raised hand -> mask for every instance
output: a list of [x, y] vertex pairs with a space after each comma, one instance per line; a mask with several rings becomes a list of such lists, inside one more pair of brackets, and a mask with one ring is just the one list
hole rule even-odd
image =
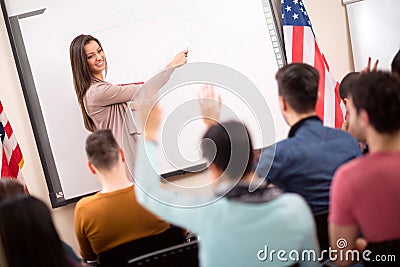
[[376, 60], [373, 67], [372, 68], [371, 70], [371, 56], [370, 58], [369, 56], [367, 65], [361, 72], [361, 73], [376, 72], [377, 70], [378, 65], [379, 61], [380, 60]]
[[175, 56], [167, 66], [170, 67], [176, 67], [187, 63], [187, 60], [188, 50], [186, 49], [175, 55]]
[[220, 116], [222, 104], [221, 97], [219, 94], [216, 94], [213, 86], [209, 84], [207, 84], [202, 87], [200, 92], [198, 93], [199, 105], [203, 120], [203, 121], [208, 129], [210, 127], [214, 124], [218, 122]]

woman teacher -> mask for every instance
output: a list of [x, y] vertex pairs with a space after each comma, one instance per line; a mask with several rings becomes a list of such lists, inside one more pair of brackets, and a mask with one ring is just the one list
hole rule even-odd
[[70, 58], [73, 76], [75, 90], [81, 110], [84, 122], [85, 128], [92, 132], [98, 129], [111, 129], [119, 145], [124, 148], [127, 159], [127, 164], [129, 169], [128, 174], [133, 181], [132, 176], [136, 153], [137, 131], [128, 107], [127, 102], [133, 100], [143, 100], [152, 96], [168, 81], [170, 76], [176, 67], [181, 65], [187, 63], [187, 50], [180, 51], [164, 69], [143, 85], [134, 84], [124, 85], [114, 85], [104, 80], [104, 76], [107, 72], [107, 61], [100, 41], [91, 35], [85, 35], [81, 34], [72, 41], [70, 47]]

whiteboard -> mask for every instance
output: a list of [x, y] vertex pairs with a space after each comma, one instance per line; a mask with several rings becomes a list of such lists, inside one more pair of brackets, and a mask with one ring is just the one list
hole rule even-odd
[[[14, 52], [28, 108], [32, 122], [53, 206], [61, 206], [78, 197], [98, 191], [101, 187], [96, 178], [87, 170], [84, 148], [85, 139], [89, 133], [84, 128], [79, 106], [74, 91], [69, 59], [69, 46], [74, 37], [81, 33], [93, 35], [101, 41], [108, 61], [108, 73], [105, 80], [116, 84], [145, 81], [163, 68], [179, 50], [189, 48], [188, 64], [176, 70], [161, 95], [161, 101], [165, 116], [163, 123], [165, 130], [162, 134], [167, 138], [160, 149], [160, 174], [181, 170], [205, 161], [199, 158], [198, 142], [204, 130], [199, 117], [200, 113], [195, 99], [202, 83], [207, 82], [214, 84], [217, 92], [221, 94], [225, 105], [221, 115], [221, 120], [236, 119], [242, 120], [249, 127], [256, 148], [264, 147], [284, 138], [287, 134], [288, 128], [279, 111], [277, 88], [274, 76], [279, 66], [284, 63], [281, 40], [276, 23], [273, 1], [259, 0], [243, 0], [239, 1], [217, 0], [190, 1], [186, 0], [115, 0], [111, 1], [85, 0], [56, 1], [44, 0], [27, 1], [19, 0], [4, 1], [12, 33], [11, 43], [15, 45]], [[189, 119], [174, 127], [174, 117], [181, 108], [191, 111], [193, 120]], [[178, 130], [178, 139], [170, 140], [171, 134], [168, 129], [174, 133]], [[165, 151], [174, 151], [165, 157]], [[176, 157], [176, 150], [181, 154]]]
[[342, 0], [346, 6], [350, 30], [351, 39], [355, 70], [360, 71], [367, 65], [368, 57], [372, 57], [373, 60], [379, 59], [379, 64], [378, 68], [382, 70], [390, 70], [391, 63], [395, 55], [400, 48], [400, 36], [399, 32], [400, 26], [399, 12], [400, 8], [400, 1], [396, 0], [363, 0], [359, 1], [349, 0]]

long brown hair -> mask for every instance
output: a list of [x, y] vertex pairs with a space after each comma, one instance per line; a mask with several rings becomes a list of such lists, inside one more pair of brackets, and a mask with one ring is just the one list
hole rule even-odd
[[[80, 105], [85, 127], [88, 131], [94, 132], [96, 128], [93, 121], [87, 113], [84, 105], [83, 98], [87, 91], [90, 86], [93, 76], [90, 71], [89, 68], [84, 47], [87, 44], [91, 41], [97, 42], [99, 46], [103, 49], [101, 44], [99, 40], [90, 35], [81, 34], [74, 38], [70, 46], [70, 58], [73, 76], [74, 88]], [[106, 63], [106, 73], [107, 71], [107, 61]]]

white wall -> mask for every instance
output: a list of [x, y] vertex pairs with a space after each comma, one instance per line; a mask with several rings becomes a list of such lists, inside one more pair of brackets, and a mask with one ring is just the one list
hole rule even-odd
[[[43, 200], [50, 205], [46, 184], [32, 130], [13, 58], [12, 53], [3, 19], [0, 19], [0, 37], [0, 98], [16, 135], [25, 159], [25, 164], [23, 171], [25, 178], [31, 194]], [[347, 72], [353, 70], [353, 65], [345, 9], [340, 0], [329, 0], [321, 1], [303, 0], [312, 20], [313, 26], [321, 49], [325, 55], [330, 66], [336, 78], [340, 80]], [[54, 219], [62, 239], [71, 245], [78, 252], [78, 248], [73, 229], [73, 213], [74, 205], [70, 205], [53, 210]]]
[[303, 0], [311, 19], [318, 44], [328, 63], [336, 79], [340, 81], [347, 72], [354, 71], [351, 46], [350, 41], [350, 37], [345, 6], [338, 0], [325, 0], [321, 1], [315, 0]]

